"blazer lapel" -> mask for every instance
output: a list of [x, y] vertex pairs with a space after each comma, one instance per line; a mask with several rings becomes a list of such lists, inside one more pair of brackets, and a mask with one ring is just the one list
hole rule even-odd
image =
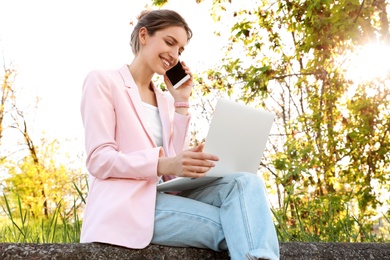
[[[173, 130], [172, 127], [173, 117], [174, 111], [171, 111], [171, 109], [169, 105], [168, 100], [164, 95], [164, 94], [161, 90], [156, 88], [153, 83], [153, 86], [157, 101], [163, 130], [163, 141], [164, 149], [166, 148], [164, 147], [169, 147], [169, 142], [170, 142]], [[165, 151], [166, 154], [169, 154], [168, 151]]]
[[128, 65], [125, 65], [119, 69], [119, 73], [120, 73], [124, 81], [124, 85], [125, 85], [131, 101], [134, 108], [134, 110], [146, 133], [153, 146], [156, 146], [152, 133], [150, 131], [149, 123], [147, 120], [147, 114], [146, 116], [145, 111], [139, 92], [138, 87], [135, 82], [127, 66]]

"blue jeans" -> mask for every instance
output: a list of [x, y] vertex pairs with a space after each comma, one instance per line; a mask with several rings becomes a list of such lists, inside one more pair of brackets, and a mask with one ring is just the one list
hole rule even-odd
[[274, 224], [272, 219], [264, 183], [258, 175], [247, 173], [235, 173], [217, 180], [203, 187], [173, 195], [162, 193], [157, 193], [154, 233], [152, 243], [162, 245], [182, 247], [190, 247], [207, 248], [217, 251], [228, 250], [232, 260], [255, 259], [261, 258], [266, 259], [279, 259], [279, 246]]

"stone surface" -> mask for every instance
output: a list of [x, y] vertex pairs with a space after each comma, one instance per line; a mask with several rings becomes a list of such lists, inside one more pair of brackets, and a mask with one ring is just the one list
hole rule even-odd
[[390, 260], [390, 243], [302, 243], [297, 242], [293, 243], [281, 243], [281, 259], [292, 260], [292, 259], [309, 260], [309, 259], [316, 260], [373, 260]]
[[[210, 250], [190, 248], [178, 248], [154, 245], [151, 245], [144, 249], [140, 250], [136, 250], [102, 244], [22, 244], [0, 243], [0, 259], [3, 260], [17, 259], [42, 260], [48, 259], [53, 260], [88, 260], [123, 259], [146, 260], [207, 260], [211, 259], [216, 260], [230, 259], [226, 252], [214, 252]], [[298, 243], [280, 243], [281, 259], [320, 260], [343, 260], [356, 259], [369, 260], [373, 259], [384, 260], [390, 259], [390, 244], [382, 243]]]

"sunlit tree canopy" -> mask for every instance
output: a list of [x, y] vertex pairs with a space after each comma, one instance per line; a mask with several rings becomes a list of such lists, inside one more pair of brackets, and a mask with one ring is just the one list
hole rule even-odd
[[[219, 92], [254, 106], [260, 106], [275, 113], [277, 118], [269, 140], [268, 150], [262, 161], [261, 173], [269, 182], [269, 189], [276, 192], [275, 215], [281, 223], [285, 223], [290, 231], [284, 239], [294, 239], [302, 229], [315, 234], [318, 240], [347, 240], [348, 235], [345, 231], [345, 222], [352, 232], [357, 232], [356, 241], [365, 239], [363, 232], [359, 232], [356, 223], [364, 224], [369, 230], [373, 216], [389, 214], [390, 155], [389, 151], [390, 113], [390, 64], [390, 45], [388, 7], [385, 1], [369, 1], [347, 0], [339, 1], [315, 0], [311, 1], [212, 1], [211, 15], [221, 28], [231, 27], [229, 41], [224, 44], [225, 56], [219, 67], [211, 69], [198, 77], [198, 94], [204, 98]], [[329, 234], [329, 225], [334, 229], [332, 238]], [[162, 7], [166, 1], [154, 1]], [[281, 224], [280, 235], [285, 227]], [[348, 222], [352, 215], [355, 221]]]

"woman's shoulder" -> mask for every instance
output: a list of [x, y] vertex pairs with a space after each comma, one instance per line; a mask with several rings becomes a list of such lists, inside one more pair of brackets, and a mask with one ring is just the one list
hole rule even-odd
[[92, 83], [94, 84], [99, 83], [102, 85], [109, 86], [118, 85], [124, 82], [123, 69], [126, 65], [118, 69], [95, 69], [88, 72], [85, 78], [84, 83], [84, 84], [88, 83]]
[[106, 79], [110, 79], [121, 78], [120, 73], [120, 69], [95, 69], [88, 72], [86, 78], [95, 77], [95, 78]]

